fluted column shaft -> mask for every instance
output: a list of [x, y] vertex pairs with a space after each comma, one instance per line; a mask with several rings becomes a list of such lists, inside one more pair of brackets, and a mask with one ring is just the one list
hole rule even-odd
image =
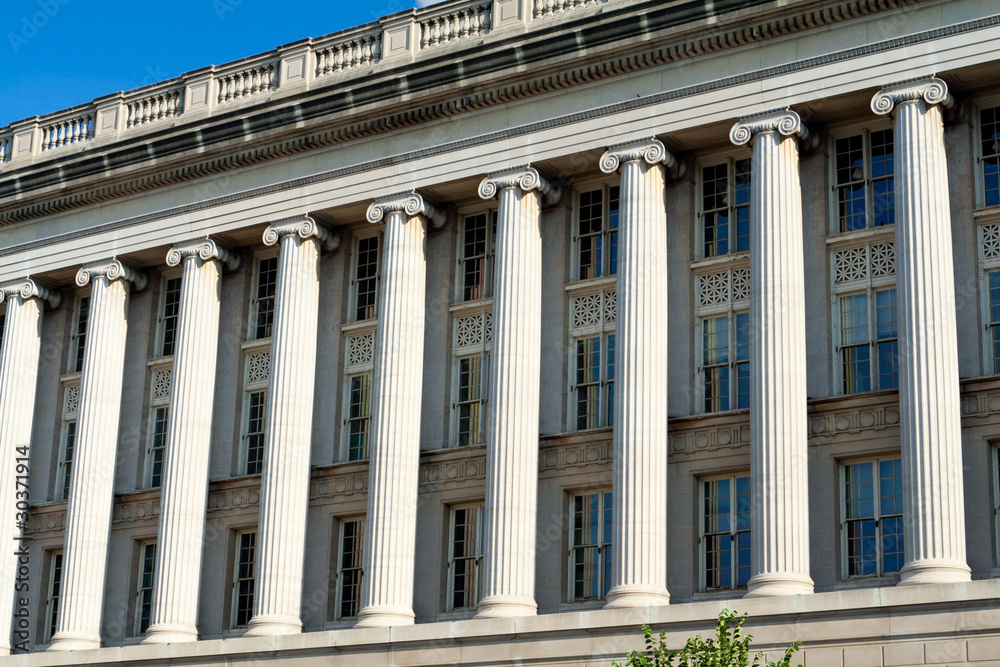
[[256, 585], [253, 615], [246, 634], [258, 636], [297, 633], [303, 629], [300, 616], [310, 475], [310, 458], [319, 300], [320, 244], [326, 233], [309, 218], [297, 218], [287, 222], [272, 223], [263, 234], [266, 245], [280, 244], [278, 263], [270, 375], [266, 405], [265, 444], [257, 545]]
[[876, 113], [889, 113], [895, 108], [895, 247], [899, 331], [900, 427], [903, 481], [904, 550], [906, 563], [901, 571], [901, 584], [938, 583], [970, 580], [970, 570], [966, 560], [966, 548], [956, 310], [948, 179], [941, 105], [952, 105], [944, 82], [937, 78], [886, 87], [871, 102]]
[[413, 600], [422, 392], [426, 274], [425, 243], [425, 217], [417, 211], [425, 206], [417, 194], [375, 201], [369, 210], [368, 219], [372, 223], [385, 219], [379, 302], [379, 322], [375, 337], [372, 400], [368, 507], [364, 552], [364, 569], [358, 627], [413, 624]]
[[485, 544], [483, 567], [483, 598], [479, 604], [479, 617], [531, 616], [537, 612], [535, 597], [535, 538], [537, 495], [542, 256], [540, 221], [543, 193], [557, 194], [532, 168], [488, 177], [479, 188], [484, 199], [499, 195], [493, 317], [493, 342], [491, 366], [487, 384], [487, 462], [484, 518]]
[[27, 555], [22, 561], [15, 553], [30, 499], [28, 485], [28, 450], [30, 445], [45, 296], [58, 304], [58, 295], [51, 296], [31, 280], [27, 279], [0, 286], [0, 303], [7, 301], [6, 316], [0, 358], [0, 486], [2, 514], [0, 518], [0, 543], [7, 546], [0, 562], [0, 641], [0, 653], [10, 650], [11, 629], [19, 633], [14, 643], [30, 639], [29, 617], [14, 618], [14, 593], [19, 565], [27, 565]]
[[665, 336], [667, 329], [667, 225], [665, 205], [665, 164], [675, 164], [661, 142], [654, 140], [610, 149], [602, 158], [601, 167], [607, 174], [621, 169], [616, 329], [613, 482], [613, 504], [611, 578], [607, 607], [643, 607], [670, 603], [667, 582], [667, 435], [668, 363]]
[[812, 593], [814, 585], [809, 573], [808, 439], [805, 326], [804, 267], [801, 192], [798, 168], [798, 145], [793, 135], [807, 136], [796, 113], [786, 110], [745, 118], [732, 129], [734, 144], [753, 142], [750, 207], [750, 251], [751, 273], [750, 312], [751, 557], [751, 575], [747, 597]]
[[144, 643], [166, 643], [196, 640], [202, 552], [208, 489], [209, 459], [220, 311], [221, 256], [233, 265], [239, 260], [216, 246], [214, 241], [203, 239], [174, 247], [166, 258], [169, 266], [183, 265], [177, 336], [170, 399], [151, 620]]
[[129, 290], [128, 279], [143, 287], [146, 279], [133, 273], [117, 261], [82, 267], [75, 282], [82, 287], [91, 281], [90, 311], [83, 363], [77, 426], [77, 436], [69, 494], [63, 563], [63, 590], [56, 630], [48, 650], [78, 650], [99, 647], [108, 549], [114, 490], [114, 479], [127, 328], [126, 305]]

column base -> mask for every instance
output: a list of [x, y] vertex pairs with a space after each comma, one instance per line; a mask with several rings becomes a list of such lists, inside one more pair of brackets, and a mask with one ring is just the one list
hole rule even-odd
[[146, 632], [141, 644], [160, 644], [179, 643], [197, 641], [199, 637], [197, 630], [194, 626], [190, 626], [182, 624], [158, 623], [150, 626]]
[[46, 651], [53, 651], [64, 652], [96, 649], [101, 648], [101, 643], [100, 638], [87, 634], [78, 634], [63, 632], [57, 632], [52, 638]]
[[248, 624], [248, 628], [243, 636], [268, 636], [294, 634], [300, 634], [302, 631], [302, 625], [301, 620], [297, 617], [278, 615], [263, 615], [253, 617]]
[[618, 608], [628, 608], [647, 607], [669, 605], [670, 595], [666, 588], [662, 587], [634, 585], [622, 585], [613, 587], [608, 593], [605, 608], [609, 609]]
[[899, 585], [910, 585], [948, 583], [966, 582], [971, 580], [971, 570], [966, 563], [959, 561], [933, 560], [922, 560], [908, 563], [901, 569]]
[[381, 606], [373, 606], [362, 609], [358, 614], [358, 620], [354, 627], [360, 628], [369, 627], [386, 627], [408, 625], [413, 625], [415, 622], [415, 615], [412, 610], [400, 608]]
[[814, 583], [809, 576], [795, 573], [769, 573], [752, 576], [748, 583], [748, 589], [744, 597], [748, 598], [803, 595], [812, 594], [814, 590]]
[[533, 598], [526, 598], [514, 596], [489, 596], [479, 602], [475, 618], [505, 618], [537, 615], [537, 605]]

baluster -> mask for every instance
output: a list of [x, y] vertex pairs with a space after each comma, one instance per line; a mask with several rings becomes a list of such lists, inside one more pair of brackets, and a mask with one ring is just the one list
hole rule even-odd
[[382, 40], [381, 35], [377, 35], [372, 38], [373, 42], [373, 64], [381, 61], [382, 51]]
[[151, 105], [150, 122], [152, 122], [160, 119], [162, 115], [160, 101], [162, 96], [156, 95], [150, 99]]
[[168, 94], [167, 101], [167, 108], [166, 115], [168, 118], [174, 116], [176, 112], [177, 92], [172, 92]]
[[326, 75], [328, 72], [327, 68], [329, 61], [329, 49], [324, 49], [319, 52], [318, 56], [316, 75], [318, 77]]
[[370, 64], [371, 59], [371, 55], [370, 44], [366, 38], [362, 38], [364, 39], [359, 40], [362, 49], [362, 53], [361, 64], [366, 66]]
[[267, 73], [267, 85], [269, 91], [276, 89], [276, 68], [274, 63], [268, 64]]
[[430, 33], [428, 25], [425, 23], [421, 23], [420, 28], [421, 32], [420, 43], [420, 50], [426, 49], [429, 44], [429, 33]]

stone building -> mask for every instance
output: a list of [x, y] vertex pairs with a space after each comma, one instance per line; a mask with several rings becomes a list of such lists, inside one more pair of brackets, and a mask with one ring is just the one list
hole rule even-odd
[[0, 562], [0, 619], [16, 653], [1, 665], [606, 665], [641, 645], [640, 624], [666, 629], [672, 642], [711, 629], [721, 607], [748, 612], [758, 645], [771, 653], [799, 638], [806, 666], [1000, 665], [1000, 6], [989, 0], [671, 0], [451, 0], [0, 128], [0, 448], [1, 540], [20, 549]]

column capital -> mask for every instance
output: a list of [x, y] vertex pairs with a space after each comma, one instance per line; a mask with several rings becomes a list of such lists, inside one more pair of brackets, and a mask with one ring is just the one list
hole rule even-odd
[[38, 298], [47, 302], [53, 307], [57, 307], [61, 300], [60, 294], [41, 285], [29, 276], [0, 284], [0, 303], [2, 303], [9, 297], [19, 295], [23, 301], [32, 298]]
[[166, 258], [167, 266], [176, 267], [189, 257], [197, 257], [206, 262], [212, 260], [218, 260], [226, 264], [231, 271], [237, 269], [240, 263], [240, 257], [232, 250], [219, 244], [208, 236], [176, 243], [168, 252]]
[[649, 139], [623, 143], [610, 146], [602, 156], [600, 160], [600, 168], [604, 173], [611, 174], [617, 171], [623, 162], [644, 160], [649, 164], [661, 164], [667, 167], [675, 167], [678, 163], [675, 157], [665, 147], [663, 143], [653, 137]]
[[303, 239], [316, 238], [325, 250], [331, 251], [337, 248], [340, 243], [339, 235], [320, 225], [311, 217], [307, 215], [298, 215], [270, 222], [263, 235], [264, 244], [270, 246], [276, 245], [283, 236], [290, 235], [297, 235]]
[[374, 224], [382, 221], [386, 213], [397, 212], [404, 212], [408, 219], [420, 216], [424, 217], [436, 228], [440, 227], [447, 221], [444, 213], [424, 199], [422, 195], [413, 190], [406, 192], [397, 193], [376, 199], [369, 207], [366, 214], [367, 222]]
[[947, 84], [937, 77], [932, 76], [916, 79], [912, 79], [886, 85], [873, 97], [871, 104], [872, 111], [878, 115], [886, 115], [891, 113], [897, 104], [910, 101], [922, 100], [929, 105], [941, 104], [947, 108], [954, 106], [954, 100], [948, 91]]
[[810, 138], [810, 133], [797, 112], [786, 107], [786, 108], [765, 111], [740, 118], [730, 131], [730, 141], [737, 146], [749, 144], [758, 134], [771, 132], [775, 132], [785, 136], [797, 136], [803, 140]]
[[112, 258], [86, 264], [78, 271], [74, 282], [80, 287], [86, 287], [94, 277], [104, 277], [111, 281], [122, 279], [133, 283], [137, 289], [143, 289], [147, 282], [147, 275], [123, 263], [113, 256]]
[[551, 204], [558, 200], [561, 195], [560, 187], [549, 182], [533, 167], [528, 165], [488, 175], [479, 185], [479, 196], [484, 199], [491, 199], [497, 195], [499, 191], [504, 189], [518, 187], [527, 192], [538, 190], [543, 196], [546, 203]]

